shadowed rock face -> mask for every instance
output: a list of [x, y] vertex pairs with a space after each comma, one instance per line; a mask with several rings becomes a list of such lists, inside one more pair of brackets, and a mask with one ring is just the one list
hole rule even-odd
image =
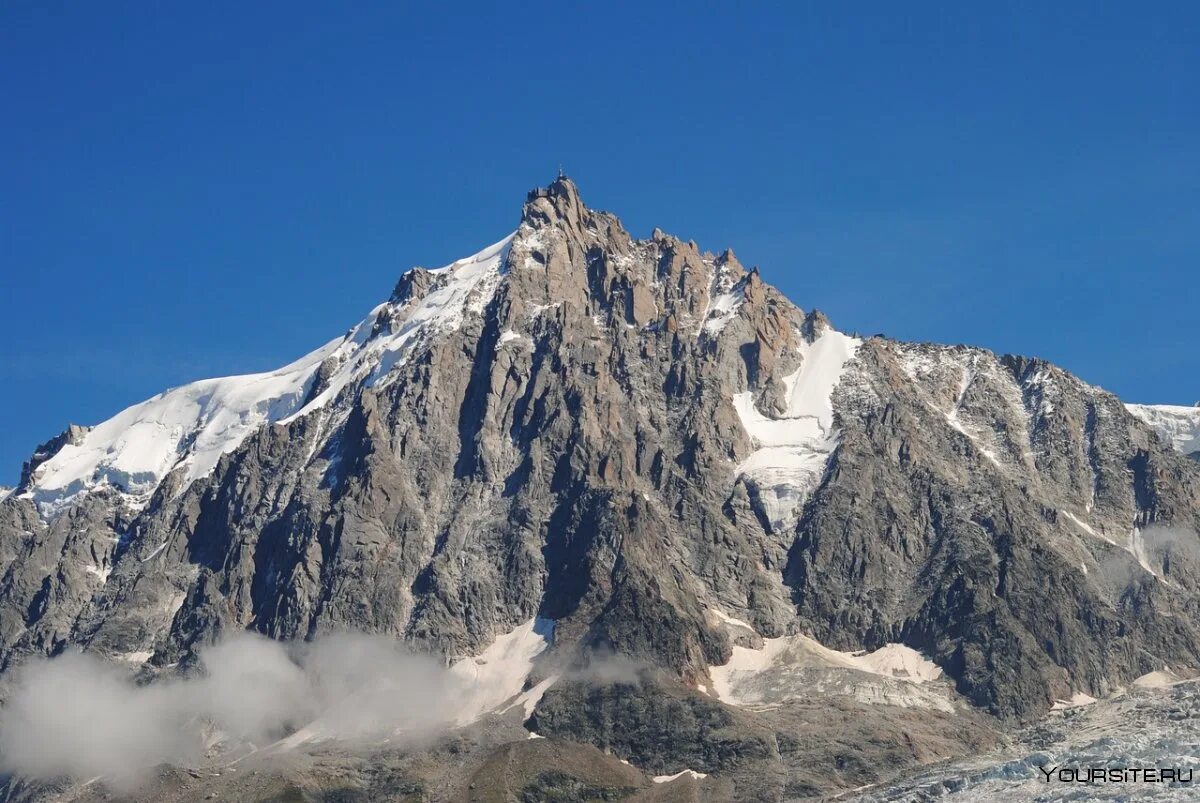
[[1098, 695], [1152, 669], [1200, 664], [1200, 466], [1174, 451], [1113, 397], [1044, 362], [983, 351], [841, 336], [820, 313], [802, 311], [727, 252], [717, 257], [661, 232], [635, 241], [612, 215], [586, 208], [570, 179], [530, 193], [498, 271], [471, 286], [452, 324], [415, 321], [455, 275], [418, 269], [407, 274], [364, 332], [365, 345], [407, 332], [402, 349], [381, 350], [372, 370], [352, 374], [335, 354], [322, 362], [307, 387], [307, 399], [330, 398], [253, 432], [195, 482], [178, 469], [137, 502], [120, 487], [100, 484], [51, 513], [37, 509], [29, 493], [54, 451], [88, 434], [74, 429], [34, 455], [19, 489], [0, 502], [0, 659], [5, 664], [73, 644], [158, 667], [192, 660], [196, 647], [243, 628], [288, 640], [342, 627], [387, 633], [450, 656], [471, 654], [533, 616], [556, 620], [555, 650], [628, 654], [696, 684], [731, 657], [731, 639], [713, 609], [745, 621], [764, 638], [803, 632], [838, 650], [871, 649], [899, 641], [932, 656], [968, 700], [1000, 715], [1026, 717], [1079, 690]]

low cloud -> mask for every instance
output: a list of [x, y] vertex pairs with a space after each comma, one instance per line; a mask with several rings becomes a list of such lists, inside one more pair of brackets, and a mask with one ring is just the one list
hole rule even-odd
[[609, 648], [598, 648], [587, 655], [583, 664], [572, 669], [563, 675], [566, 679], [601, 686], [625, 684], [641, 684], [645, 672], [652, 672], [653, 668], [647, 663], [613, 651]]
[[1120, 544], [1121, 550], [1114, 550], [1098, 564], [1098, 579], [1109, 584], [1117, 593], [1131, 586], [1153, 581], [1150, 575], [1168, 583], [1177, 582], [1179, 578], [1195, 577], [1200, 570], [1200, 537], [1193, 528], [1176, 524], [1155, 524], [1132, 530], [1126, 541]]
[[126, 668], [78, 651], [28, 663], [20, 669], [0, 715], [0, 769], [28, 777], [51, 778], [66, 776], [82, 779], [100, 776], [117, 788], [132, 788], [152, 768], [163, 763], [190, 765], [203, 761], [206, 735], [215, 727], [226, 737], [263, 747], [302, 728], [303, 734], [323, 738], [356, 739], [389, 737], [414, 742], [432, 738], [448, 728], [462, 684], [435, 659], [410, 653], [388, 638], [355, 634], [329, 635], [308, 644], [291, 646], [248, 634], [239, 634], [201, 653], [204, 672], [197, 677], [136, 685]]

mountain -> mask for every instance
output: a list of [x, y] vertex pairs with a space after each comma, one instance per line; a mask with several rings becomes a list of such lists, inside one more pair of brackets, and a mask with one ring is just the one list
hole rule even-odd
[[[509, 642], [527, 645], [497, 691], [497, 703], [531, 690], [525, 727], [566, 744], [590, 744], [654, 773], [747, 778], [739, 792], [773, 800], [879, 781], [909, 765], [983, 749], [1011, 724], [1039, 718], [1059, 700], [1103, 696], [1150, 672], [1200, 666], [1200, 465], [1185, 458], [1187, 409], [1134, 407], [1044, 361], [967, 347], [906, 343], [838, 331], [820, 311], [800, 309], [727, 251], [716, 256], [660, 231], [635, 240], [612, 214], [586, 208], [573, 181], [563, 177], [527, 196], [516, 232], [478, 253], [436, 270], [410, 269], [388, 299], [342, 336], [275, 372], [202, 381], [164, 392], [92, 428], [73, 426], [34, 452], [15, 491], [0, 501], [0, 667], [74, 647], [127, 662], [146, 678], [188, 670], [204, 646], [245, 629], [285, 641], [345, 630], [384, 634], [450, 661], [502, 666]], [[640, 683], [589, 684], [579, 672], [628, 661]], [[832, 727], [862, 737], [828, 741]]]

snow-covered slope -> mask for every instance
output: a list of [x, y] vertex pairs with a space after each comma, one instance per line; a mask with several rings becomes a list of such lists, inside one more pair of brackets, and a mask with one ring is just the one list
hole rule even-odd
[[79, 444], [67, 444], [38, 468], [26, 493], [44, 508], [52, 508], [81, 491], [108, 483], [135, 497], [147, 496], [174, 467], [184, 466], [189, 480], [205, 474], [213, 468], [220, 456], [236, 447], [250, 432], [267, 422], [278, 420], [296, 411], [303, 404], [319, 364], [340, 345], [335, 340], [294, 363], [273, 372], [205, 380], [169, 390], [121, 412], [89, 430]]
[[[510, 236], [474, 255], [431, 272], [432, 286], [417, 300], [379, 305], [349, 332], [277, 371], [204, 380], [160, 393], [85, 431], [82, 437], [68, 443], [36, 469], [22, 494], [36, 502], [44, 515], [53, 515], [80, 493], [108, 484], [126, 494], [131, 505], [142, 505], [171, 471], [183, 470], [183, 487], [212, 471], [221, 456], [234, 450], [245, 438], [263, 426], [308, 413], [323, 406], [352, 382], [378, 383], [393, 368], [401, 364], [411, 344], [424, 335], [457, 327], [467, 312], [481, 310], [497, 286]], [[326, 376], [317, 383], [324, 364]]]
[[[535, 659], [549, 647], [553, 638], [554, 622], [546, 619], [531, 619], [509, 633], [498, 637], [477, 656], [463, 658], [453, 664], [450, 670], [453, 676], [464, 683], [465, 690], [457, 705], [455, 720], [460, 724], [469, 724], [508, 701], [520, 695], [533, 669]], [[537, 696], [519, 702], [532, 706], [550, 684], [551, 680], [529, 690]]]
[[765, 415], [756, 407], [752, 391], [735, 394], [733, 402], [744, 429], [753, 438], [756, 449], [736, 470], [754, 484], [773, 529], [778, 532], [794, 520], [795, 513], [820, 478], [830, 455], [837, 444], [837, 431], [834, 424], [831, 396], [839, 382], [847, 362], [852, 359], [862, 341], [828, 328], [811, 342], [803, 341], [800, 350], [803, 362], [797, 371], [785, 377], [787, 410], [777, 419]]
[[[777, 705], [788, 700], [809, 699], [825, 694], [847, 695], [863, 703], [939, 710], [950, 713], [955, 710], [949, 689], [945, 684], [932, 684], [927, 688], [918, 688], [942, 677], [942, 669], [919, 652], [902, 644], [890, 643], [872, 652], [844, 652], [831, 649], [802, 634], [762, 639], [748, 623], [712, 608], [713, 614], [735, 640], [730, 659], [726, 664], [710, 667], [714, 695], [725, 703], [738, 706]], [[756, 647], [740, 644], [748, 635], [759, 643]]]
[[1186, 454], [1191, 454], [1200, 450], [1200, 405], [1192, 406], [1127, 404], [1127, 409], [1133, 414], [1158, 431], [1161, 436], [1173, 444], [1176, 449]]

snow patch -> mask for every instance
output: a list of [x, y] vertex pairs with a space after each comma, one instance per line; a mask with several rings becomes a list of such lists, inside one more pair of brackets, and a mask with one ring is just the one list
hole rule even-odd
[[1054, 412], [1056, 408], [1052, 401], [1047, 396], [1047, 390], [1055, 387], [1050, 374], [1046, 369], [1040, 369], [1028, 381], [1032, 400], [1036, 402], [1034, 414], [1040, 418], [1045, 418]]
[[[450, 672], [466, 684], [466, 690], [454, 718], [458, 725], [469, 724], [521, 694], [525, 683], [533, 668], [535, 659], [549, 647], [553, 639], [554, 621], [535, 617], [508, 633], [500, 636], [479, 655], [461, 659], [451, 666]], [[531, 704], [535, 705], [549, 685], [544, 681], [539, 686], [545, 685]], [[521, 704], [530, 705], [527, 699]]]
[[1181, 678], [1168, 668], [1150, 672], [1135, 679], [1132, 683], [1135, 687], [1141, 688], [1158, 689], [1167, 688], [1177, 683], [1181, 682]]
[[756, 674], [787, 662], [790, 653], [804, 653], [820, 666], [849, 669], [919, 684], [939, 678], [943, 672], [938, 666], [915, 650], [900, 644], [888, 644], [873, 652], [842, 652], [825, 647], [811, 637], [796, 635], [762, 640], [765, 646], [758, 650], [734, 645], [731, 660], [723, 666], [710, 668], [715, 690], [720, 699], [738, 703], [738, 695], [735, 690], [740, 673]]
[[527, 313], [527, 317], [531, 318], [536, 318], [540, 316], [548, 310], [557, 309], [561, 304], [561, 302], [557, 302], [545, 305], [539, 304], [533, 304], [529, 306]]
[[748, 623], [743, 620], [735, 618], [716, 608], [709, 608], [710, 612], [720, 621], [725, 624], [755, 632], [753, 627]]
[[654, 783], [668, 783], [685, 776], [695, 779], [702, 779], [707, 777], [707, 773], [701, 773], [690, 769], [686, 769], [672, 775], [666, 775], [656, 776], [652, 779]]
[[512, 330], [504, 330], [499, 336], [496, 347], [499, 348], [510, 342], [523, 340], [522, 335]]
[[518, 706], [522, 708], [524, 715], [523, 719], [529, 719], [546, 691], [558, 680], [558, 676], [554, 675], [543, 680], [526, 691], [522, 692], [512, 703], [500, 710], [502, 714]]
[[[726, 703], [741, 706], [772, 704], [810, 695], [814, 690], [848, 694], [864, 702], [902, 706], [931, 708], [951, 712], [955, 709], [948, 699], [934, 692], [928, 692], [918, 687], [942, 677], [942, 669], [917, 651], [902, 644], [888, 644], [874, 651], [843, 652], [831, 649], [804, 634], [764, 639], [761, 649], [734, 645], [729, 663], [709, 668], [716, 697]], [[844, 670], [837, 681], [826, 677], [803, 677], [806, 670], [828, 676], [828, 670]], [[741, 627], [745, 624], [713, 610], [717, 617]]]
[[744, 286], [740, 284], [728, 291], [718, 294], [712, 299], [706, 312], [702, 330], [710, 336], [717, 336], [736, 315], [738, 310], [744, 301]]
[[780, 531], [792, 520], [796, 511], [819, 481], [832, 451], [837, 447], [839, 431], [835, 428], [831, 397], [847, 366], [861, 344], [860, 340], [830, 329], [811, 342], [803, 341], [799, 350], [802, 360], [800, 369], [784, 378], [787, 407], [782, 417], [771, 418], [759, 411], [754, 402], [754, 392], [734, 394], [733, 403], [743, 427], [755, 442], [756, 450], [735, 469], [752, 483], [774, 531]]
[[164, 541], [160, 544], [145, 558], [140, 562], [145, 563], [151, 560], [158, 555], [164, 550], [168, 543]]
[[[1152, 567], [1146, 548], [1145, 541], [1142, 531], [1137, 527], [1132, 528], [1125, 543], [1121, 544], [1108, 537], [1069, 511], [1059, 509], [1060, 513], [1086, 533], [1107, 543], [1125, 550], [1131, 555], [1141, 568], [1162, 582], [1166, 580]], [[1087, 575], [1087, 567], [1083, 564], [1083, 572]]]
[[982, 455], [994, 465], [1001, 467], [994, 451], [985, 443], [981, 439], [980, 435], [970, 430], [964, 425], [960, 415], [966, 395], [977, 375], [973, 359], [972, 367], [962, 367], [962, 374], [954, 402], [950, 410], [944, 413], [947, 423], [954, 429], [968, 438], [976, 447]]
[[1056, 700], [1051, 709], [1052, 710], [1061, 710], [1080, 707], [1093, 704], [1097, 701], [1096, 698], [1081, 692], [1077, 692], [1068, 700]]
[[916, 683], [922, 683], [939, 678], [942, 674], [942, 669], [917, 651], [902, 644], [890, 643], [870, 653], [849, 653], [854, 664], [862, 670], [889, 677], [906, 680]]
[[698, 340], [705, 333], [712, 337], [716, 337], [736, 315], [744, 301], [747, 278], [737, 279], [727, 263], [716, 270], [708, 290], [705, 308], [699, 318], [700, 324], [696, 336]]
[[1116, 544], [1111, 539], [1096, 530], [1084, 520], [1067, 510], [1060, 509], [1060, 513], [1066, 518], [1086, 533], [1098, 539], [1110, 544]]

